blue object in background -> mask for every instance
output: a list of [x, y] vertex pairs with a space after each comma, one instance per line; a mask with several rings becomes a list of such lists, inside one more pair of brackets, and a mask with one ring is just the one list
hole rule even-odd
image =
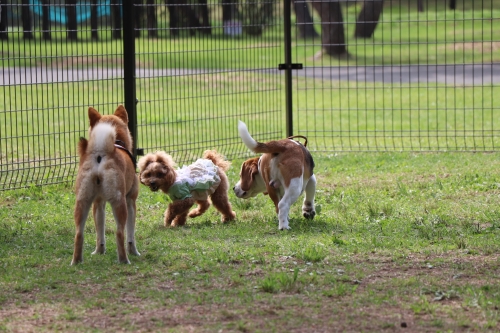
[[[49, 20], [63, 25], [67, 24], [66, 7], [68, 6], [49, 5]], [[81, 23], [86, 21], [90, 19], [91, 13], [91, 1], [78, 1], [76, 5], [76, 15], [77, 23]], [[110, 0], [102, 0], [97, 2], [97, 17], [110, 16]], [[30, 0], [30, 7], [34, 14], [42, 16], [42, 5], [41, 1], [37, 0]]]

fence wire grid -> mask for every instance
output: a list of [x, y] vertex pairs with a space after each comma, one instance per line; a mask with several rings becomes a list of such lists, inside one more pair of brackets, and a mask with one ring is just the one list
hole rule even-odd
[[76, 147], [79, 138], [88, 136], [87, 108], [92, 105], [103, 114], [112, 113], [118, 104], [125, 104], [131, 120], [129, 126], [134, 136], [136, 155], [164, 149], [181, 165], [194, 161], [206, 149], [216, 149], [231, 160], [249, 155], [237, 133], [237, 121], [243, 119], [256, 139], [266, 141], [298, 134], [308, 136], [308, 147], [313, 151], [329, 152], [378, 151], [497, 151], [499, 146], [500, 74], [500, 1], [445, 0], [389, 1], [327, 1], [225, 0], [214, 2], [189, 0], [147, 1], [94, 0], [90, 1], [0, 0], [0, 27], [1, 53], [0, 98], [0, 190], [72, 181], [77, 171], [78, 159]]

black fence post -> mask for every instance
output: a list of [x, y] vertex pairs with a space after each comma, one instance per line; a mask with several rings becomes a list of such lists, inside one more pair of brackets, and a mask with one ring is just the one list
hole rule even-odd
[[292, 74], [291, 41], [291, 4], [292, 0], [284, 0], [284, 38], [285, 62], [284, 66], [285, 74], [285, 89], [286, 111], [286, 133], [287, 137], [292, 136], [293, 132], [292, 93]]
[[124, 95], [125, 107], [127, 111], [129, 120], [128, 126], [133, 138], [133, 154], [136, 158], [138, 154], [137, 149], [137, 121], [136, 100], [135, 51], [135, 34], [134, 29], [135, 25], [130, 23], [134, 21], [134, 1], [122, 1], [123, 43], [123, 55]]

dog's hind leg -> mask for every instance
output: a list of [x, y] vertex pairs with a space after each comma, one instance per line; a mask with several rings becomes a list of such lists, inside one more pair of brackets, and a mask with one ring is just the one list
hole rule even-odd
[[84, 231], [85, 225], [91, 205], [91, 201], [77, 200], [75, 207], [74, 213], [74, 217], [76, 232], [74, 242], [74, 251], [72, 260], [71, 265], [74, 265], [83, 262], [83, 251]]
[[210, 202], [207, 200], [197, 200], [196, 202], [198, 206], [194, 209], [189, 212], [188, 216], [191, 218], [193, 218], [201, 215], [205, 212], [207, 211], [210, 206]]
[[315, 199], [316, 183], [316, 179], [314, 175], [312, 175], [307, 184], [305, 190], [305, 196], [302, 207], [303, 216], [308, 219], [313, 219], [316, 215], [314, 199]]
[[136, 247], [135, 232], [136, 209], [135, 199], [127, 198], [127, 209], [128, 213], [127, 218], [127, 223], [126, 227], [127, 235], [128, 253], [134, 255], [141, 256]]
[[93, 214], [96, 231], [96, 246], [95, 251], [91, 254], [104, 254], [106, 251], [105, 227], [105, 206], [106, 202], [103, 200], [95, 200], [93, 206]]
[[229, 183], [226, 173], [218, 172], [221, 179], [221, 182], [215, 191], [210, 196], [212, 203], [214, 206], [222, 215], [221, 219], [222, 223], [226, 223], [226, 222], [234, 220], [237, 214], [232, 210], [232, 207], [229, 201], [228, 195]]
[[301, 177], [297, 178], [293, 178], [290, 182], [289, 187], [285, 191], [284, 195], [280, 200], [278, 204], [278, 208], [279, 230], [290, 229], [289, 224], [288, 217], [291, 205], [297, 200], [301, 193], [302, 185], [303, 181]]
[[125, 247], [125, 227], [127, 223], [128, 214], [127, 209], [126, 198], [121, 198], [116, 202], [112, 203], [112, 209], [115, 220], [117, 226], [116, 235], [117, 250], [118, 254], [118, 259], [120, 263], [130, 264]]
[[236, 216], [236, 214], [233, 210], [228, 198], [227, 191], [222, 191], [224, 190], [218, 191], [216, 190], [211, 196], [212, 203], [214, 206], [222, 215], [221, 219], [222, 223], [226, 223], [226, 222], [234, 220]]

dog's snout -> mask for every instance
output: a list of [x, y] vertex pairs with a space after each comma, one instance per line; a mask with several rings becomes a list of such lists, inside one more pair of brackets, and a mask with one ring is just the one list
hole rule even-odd
[[153, 187], [157, 186], [156, 185], [156, 183], [154, 182], [150, 182], [150, 186]]

